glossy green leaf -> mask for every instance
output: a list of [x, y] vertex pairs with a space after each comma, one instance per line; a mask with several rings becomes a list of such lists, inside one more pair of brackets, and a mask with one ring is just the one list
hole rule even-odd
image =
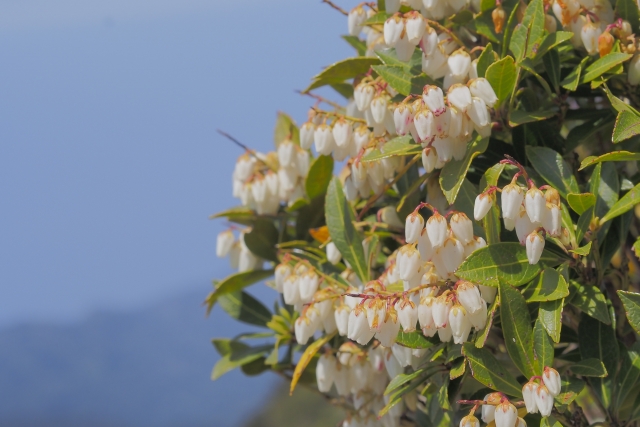
[[411, 373], [407, 374], [402, 374], [398, 375], [390, 381], [384, 392], [385, 395], [387, 395], [398, 389], [400, 387], [412, 381], [417, 378], [424, 376], [426, 369], [422, 368], [424, 369], [419, 369]]
[[364, 24], [369, 26], [374, 25], [383, 25], [390, 15], [383, 11], [380, 11], [375, 14], [367, 19]]
[[636, 115], [640, 115], [639, 111], [629, 104], [625, 102], [611, 93], [606, 84], [603, 87], [603, 88], [612, 106], [617, 112], [621, 112], [625, 111], [636, 114]]
[[607, 112], [607, 115], [591, 120], [587, 120], [582, 124], [577, 126], [572, 129], [567, 136], [565, 146], [565, 152], [570, 151], [583, 144], [598, 138], [608, 139], [611, 134], [616, 116], [610, 112]]
[[241, 291], [237, 291], [220, 296], [218, 301], [222, 309], [233, 318], [239, 321], [253, 325], [266, 327], [266, 325], [271, 319], [272, 314], [261, 302], [245, 292]]
[[276, 147], [282, 142], [286, 140], [291, 140], [294, 144], [298, 145], [300, 144], [299, 137], [299, 129], [294, 120], [290, 116], [283, 112], [278, 112], [274, 134], [274, 142]]
[[265, 279], [273, 275], [274, 271], [273, 269], [269, 270], [256, 270], [238, 273], [232, 275], [219, 282], [214, 290], [206, 297], [207, 309], [207, 313], [209, 313], [217, 301], [220, 296], [239, 291], [257, 282]]
[[512, 57], [507, 56], [490, 65], [486, 70], [485, 77], [490, 83], [499, 100], [494, 107], [497, 108], [504, 102], [509, 99], [516, 83], [516, 66]]
[[527, 302], [541, 302], [561, 299], [569, 295], [569, 288], [563, 276], [558, 273], [554, 268], [545, 268], [539, 278], [527, 287], [524, 292]]
[[391, 66], [397, 66], [401, 67], [409, 74], [411, 67], [409, 62], [400, 61], [395, 53], [395, 52], [387, 50], [388, 51], [378, 51], [374, 53], [380, 58], [384, 65]]
[[344, 40], [356, 50], [359, 56], [365, 56], [367, 49], [366, 43], [358, 37], [356, 36], [346, 35], [342, 35], [344, 36], [341, 36]]
[[495, 56], [492, 44], [488, 43], [478, 58], [477, 69], [477, 73], [478, 77], [485, 77], [486, 71], [489, 66], [495, 62]]
[[276, 245], [278, 244], [279, 234], [278, 230], [272, 221], [263, 218], [259, 218], [254, 224], [250, 232], [244, 234], [244, 242], [248, 249], [255, 255], [261, 258], [271, 261], [278, 262]]
[[592, 240], [585, 245], [576, 249], [568, 251], [572, 253], [581, 256], [587, 256], [590, 254], [592, 246]]
[[405, 332], [401, 330], [398, 334], [396, 341], [397, 344], [414, 349], [424, 349], [429, 348], [435, 346], [434, 341], [426, 337], [420, 332], [416, 331], [412, 332]]
[[[501, 223], [500, 218], [500, 211], [496, 202], [494, 202], [490, 210], [482, 221], [485, 232], [485, 237], [488, 244], [491, 245], [500, 242]], [[481, 181], [481, 190], [485, 190], [491, 186], [496, 186], [499, 178], [505, 168], [505, 164], [496, 164], [485, 172]]]
[[370, 152], [361, 159], [362, 162], [367, 162], [379, 160], [390, 157], [419, 154], [423, 151], [421, 145], [414, 143], [412, 137], [408, 135], [396, 137], [385, 143], [381, 150], [375, 149]]
[[569, 205], [574, 211], [580, 215], [582, 214], [596, 203], [596, 198], [594, 194], [590, 193], [580, 193], [582, 194], [569, 193], [567, 196], [567, 201]]
[[[580, 83], [580, 80], [589, 58], [590, 57], [586, 56], [582, 60], [577, 66], [572, 69], [572, 70], [560, 83], [562, 87], [570, 91], [575, 91]], [[574, 34], [568, 33], [572, 36]]]
[[619, 350], [615, 332], [612, 327], [601, 322], [587, 315], [583, 315], [580, 321], [578, 332], [580, 353], [583, 359], [595, 358], [603, 362], [607, 372], [612, 373], [611, 377], [616, 374], [619, 355]]
[[544, 37], [535, 54], [535, 58], [540, 58], [548, 52], [553, 49], [557, 46], [569, 40], [573, 37], [573, 33], [566, 31], [556, 31], [556, 32], [548, 34]]
[[534, 326], [533, 333], [533, 337], [535, 356], [537, 360], [540, 371], [541, 373], [545, 366], [553, 367], [554, 351], [554, 344], [551, 338], [547, 332], [543, 324], [541, 319], [537, 319]]
[[557, 50], [551, 50], [543, 56], [543, 64], [548, 77], [555, 91], [558, 92], [559, 90], [561, 78], [561, 74], [560, 57]]
[[519, 110], [511, 111], [509, 117], [509, 126], [516, 127], [523, 124], [547, 119], [557, 114], [557, 111], [553, 110], [529, 111]]
[[473, 343], [463, 343], [463, 353], [467, 360], [473, 377], [478, 381], [488, 387], [494, 390], [503, 392], [514, 397], [521, 397], [522, 388], [510, 372], [505, 369], [503, 364], [497, 360], [493, 354], [488, 350], [484, 348], [476, 348]]
[[246, 207], [240, 206], [241, 207], [236, 207], [211, 215], [208, 219], [225, 218], [229, 221], [245, 225], [251, 225], [255, 221], [257, 217], [256, 213], [252, 210]]
[[620, 370], [616, 379], [616, 387], [614, 395], [615, 402], [615, 406], [618, 410], [624, 405], [628, 398], [633, 399], [640, 391], [639, 382], [640, 384], [640, 342], [636, 342], [630, 349], [622, 348], [620, 353], [621, 365]]
[[602, 361], [596, 358], [588, 358], [575, 363], [571, 364], [570, 368], [573, 374], [585, 376], [596, 377], [603, 377], [607, 376], [607, 371]]
[[325, 206], [325, 214], [330, 236], [345, 260], [349, 262], [350, 266], [363, 283], [368, 283], [369, 274], [362, 244], [363, 238], [354, 226], [355, 216], [349, 203], [346, 199], [343, 190], [342, 185], [336, 176], [330, 182], [327, 192]]
[[579, 170], [582, 170], [589, 166], [599, 163], [603, 162], [632, 161], [636, 161], [640, 160], [640, 153], [634, 153], [627, 151], [612, 151], [614, 152], [607, 153], [600, 156], [589, 156], [584, 159], [581, 163]]
[[308, 198], [311, 199], [325, 194], [332, 177], [334, 165], [333, 158], [330, 156], [319, 156], [314, 159], [310, 166], [309, 171], [305, 180], [305, 187]]
[[517, 61], [521, 61], [526, 56], [531, 55], [533, 51], [539, 47], [544, 33], [545, 21], [544, 9], [542, 0], [532, 0], [527, 6], [524, 12], [522, 22], [517, 25], [510, 41], [510, 49], [514, 54]]
[[579, 218], [576, 227], [575, 236], [576, 234], [576, 243], [580, 244], [587, 231], [588, 231], [594, 215], [595, 208], [592, 206], [585, 211]]
[[529, 377], [540, 374], [538, 363], [534, 354], [533, 345], [533, 338], [531, 326], [531, 322], [525, 299], [519, 291], [508, 284], [501, 281], [499, 285], [500, 305], [500, 316], [505, 345], [512, 360], [521, 373], [527, 377]]
[[423, 87], [433, 81], [424, 74], [416, 76], [411, 74], [402, 66], [374, 65], [372, 68], [394, 89], [399, 93], [406, 96], [412, 93], [417, 94], [422, 93]]
[[639, 116], [627, 111], [622, 111], [617, 116], [613, 132], [612, 141], [614, 143], [618, 143], [640, 134], [640, 116]]
[[452, 380], [460, 377], [465, 374], [466, 368], [466, 360], [463, 358], [459, 358], [461, 359], [458, 359], [453, 363], [449, 372], [449, 378]]
[[558, 396], [555, 397], [556, 405], [568, 405], [573, 402], [584, 388], [585, 386], [585, 382], [581, 380], [575, 378], [571, 378], [563, 377], [561, 383], [561, 390]]
[[619, 290], [617, 292], [623, 304], [625, 311], [627, 319], [635, 331], [640, 334], [640, 294], [633, 292], [623, 291]]
[[608, 310], [605, 297], [601, 291], [596, 287], [589, 284], [583, 285], [573, 279], [570, 283], [570, 290], [571, 296], [570, 303], [575, 306], [588, 315], [608, 325], [611, 321]]
[[536, 277], [545, 266], [555, 266], [562, 262], [560, 258], [546, 249], [542, 255], [539, 263], [530, 266], [527, 258], [525, 247], [516, 242], [503, 242], [484, 247], [471, 254], [457, 270], [456, 275], [461, 278], [484, 285], [498, 287], [498, 280], [514, 286], [518, 286], [527, 283]]
[[[615, 165], [611, 163], [601, 163], [596, 165], [591, 175], [589, 183], [589, 191], [597, 197], [596, 201], [594, 214], [598, 217], [601, 218], [612, 208], [619, 199], [620, 184], [618, 174]], [[607, 222], [601, 228], [597, 235], [598, 239], [602, 241], [606, 235], [611, 223]]]
[[561, 195], [566, 198], [568, 193], [579, 193], [580, 191], [576, 179], [573, 175], [569, 166], [556, 151], [545, 147], [534, 147], [528, 146], [526, 149], [527, 156], [534, 168], [546, 182], [556, 188]]
[[555, 343], [560, 342], [561, 326], [562, 326], [561, 319], [564, 303], [564, 299], [563, 299], [540, 303], [538, 315], [538, 319], [548, 334]]
[[608, 71], [612, 70], [615, 67], [631, 58], [631, 54], [616, 52], [611, 52], [603, 57], [599, 58], [585, 69], [582, 77], [579, 83], [587, 83], [601, 76]]
[[600, 219], [600, 225], [627, 212], [635, 207], [640, 201], [640, 183], [628, 192], [612, 206], [610, 210]]
[[379, 58], [367, 57], [354, 57], [340, 61], [329, 66], [320, 73], [314, 77], [311, 85], [303, 92], [308, 92], [316, 88], [324, 86], [333, 83], [341, 82], [347, 79], [350, 79], [367, 72], [372, 66], [380, 63]]
[[216, 364], [213, 369], [211, 376], [211, 380], [216, 380], [226, 373], [234, 369], [250, 363], [261, 358], [265, 354], [272, 349], [272, 346], [267, 345], [255, 347], [251, 347], [239, 341], [229, 341], [229, 352], [222, 357]]
[[487, 148], [489, 143], [489, 138], [482, 138], [478, 136], [467, 148], [464, 159], [458, 161], [452, 160], [446, 163], [440, 174], [439, 182], [442, 190], [447, 200], [450, 204], [454, 204], [461, 186], [465, 178], [473, 159], [484, 152]]

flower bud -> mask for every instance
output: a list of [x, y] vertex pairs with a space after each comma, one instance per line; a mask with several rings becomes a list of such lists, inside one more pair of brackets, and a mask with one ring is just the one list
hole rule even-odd
[[418, 307], [412, 301], [408, 300], [401, 300], [396, 303], [395, 308], [398, 314], [398, 320], [400, 323], [404, 332], [411, 332], [415, 331], [418, 320]]
[[420, 255], [417, 249], [413, 245], [409, 244], [402, 247], [399, 252], [397, 259], [397, 268], [399, 268], [399, 276], [401, 280], [411, 282], [415, 279], [420, 277], [421, 267], [422, 264]]
[[640, 53], [636, 53], [629, 62], [628, 75], [628, 81], [630, 85], [634, 86], [640, 84]]
[[546, 417], [550, 415], [554, 405], [554, 399], [545, 385], [540, 385], [536, 391], [535, 395], [536, 405], [542, 417]]
[[469, 55], [465, 50], [461, 48], [450, 55], [447, 61], [448, 67], [452, 75], [458, 77], [463, 78], [467, 78], [471, 64], [471, 59]]
[[449, 322], [455, 344], [461, 344], [465, 342], [471, 330], [472, 325], [470, 323], [468, 314], [462, 305], [456, 303], [449, 312]]
[[227, 256], [230, 252], [235, 240], [234, 236], [231, 230], [226, 230], [218, 234], [216, 244], [216, 253], [217, 257], [222, 258]]
[[602, 33], [600, 26], [592, 22], [590, 22], [581, 28], [581, 39], [589, 55], [593, 55], [597, 53], [599, 49], [599, 38]]
[[425, 19], [421, 13], [417, 11], [413, 11], [406, 15], [406, 21], [405, 26], [407, 38], [410, 43], [417, 46], [420, 42], [426, 30], [426, 23]]
[[437, 249], [437, 252], [441, 259], [448, 275], [452, 276], [464, 260], [464, 245], [457, 239], [450, 237], [445, 240], [445, 241], [442, 247]]
[[[503, 218], [507, 218], [512, 220], [516, 219], [523, 201], [524, 199], [523, 188], [515, 184], [508, 184], [503, 188], [501, 197], [502, 203], [502, 214]], [[515, 222], [513, 224], [515, 227]], [[506, 228], [506, 221], [505, 226]]]
[[349, 317], [351, 310], [347, 305], [342, 304], [335, 310], [334, 315], [336, 325], [340, 336], [346, 336], [348, 332], [348, 325]]
[[341, 118], [333, 124], [332, 135], [337, 146], [337, 147], [341, 148], [348, 145], [352, 139], [353, 135], [353, 130], [352, 123]]
[[474, 219], [478, 221], [482, 220], [487, 214], [491, 208], [493, 203], [493, 199], [491, 195], [485, 193], [481, 193], [476, 197], [474, 207]]
[[468, 415], [468, 416], [463, 417], [461, 421], [460, 422], [460, 427], [480, 427], [479, 421], [476, 417], [472, 415]]
[[420, 303], [418, 306], [418, 320], [421, 328], [424, 335], [430, 337], [434, 336], [436, 332], [436, 328], [432, 312], [432, 306], [435, 299], [431, 296], [421, 297]]
[[383, 29], [383, 33], [385, 44], [390, 47], [395, 47], [400, 40], [405, 27], [403, 19], [398, 16], [393, 16], [385, 21]]
[[331, 128], [325, 124], [320, 124], [322, 125], [317, 126], [314, 134], [314, 142], [316, 151], [320, 154], [325, 155], [329, 155], [333, 151], [336, 146], [334, 137], [333, 136]]
[[417, 242], [424, 227], [425, 222], [422, 216], [417, 212], [413, 212], [407, 216], [406, 220], [405, 229], [405, 239], [407, 243], [415, 243]]
[[334, 242], [329, 242], [326, 246], [325, 248], [327, 257], [327, 259], [331, 264], [335, 265], [339, 263], [342, 258], [342, 256], [340, 252]]
[[395, 344], [398, 334], [400, 330], [400, 324], [397, 320], [397, 316], [387, 316], [386, 320], [381, 324], [380, 331], [375, 334], [376, 339], [378, 339], [383, 346], [387, 347], [391, 347]]
[[484, 303], [481, 298], [479, 290], [474, 284], [468, 281], [460, 280], [456, 285], [456, 294], [457, 298], [461, 305], [465, 308], [467, 312], [471, 314], [476, 312], [481, 309]]
[[387, 314], [386, 307], [386, 300], [377, 298], [373, 298], [365, 301], [364, 306], [366, 312], [369, 328], [374, 331], [379, 332], [381, 328], [382, 324], [385, 320]]
[[495, 421], [496, 427], [512, 427], [516, 426], [518, 415], [516, 407], [508, 401], [506, 401], [497, 405], [495, 409]]
[[289, 276], [292, 272], [292, 268], [286, 263], [281, 263], [276, 267], [275, 272], [275, 280], [276, 290], [281, 293], [283, 292], [283, 287], [285, 278]]
[[538, 412], [538, 409], [536, 399], [536, 393], [539, 386], [537, 383], [530, 381], [524, 385], [522, 390], [523, 398], [528, 413], [534, 413]]
[[491, 398], [494, 393], [490, 393], [485, 396], [483, 400], [488, 402], [489, 404], [482, 405], [481, 410], [481, 417], [482, 421], [488, 424], [489, 423], [495, 420], [495, 408], [494, 404], [490, 401]]
[[479, 128], [483, 128], [490, 124], [490, 118], [488, 110], [486, 105], [482, 99], [476, 97], [472, 97], [472, 102], [467, 111], [469, 117], [475, 126]]
[[374, 336], [375, 332], [370, 330], [367, 319], [366, 312], [357, 308], [349, 313], [348, 330], [347, 337], [352, 340], [362, 345], [366, 345]]
[[405, 104], [400, 103], [394, 111], [394, 124], [398, 135], [403, 135], [407, 134], [410, 130], [410, 124], [412, 124], [414, 119], [413, 113], [410, 107]]
[[527, 214], [533, 223], [539, 223], [542, 221], [544, 210], [546, 206], [546, 201], [544, 196], [542, 192], [538, 188], [532, 187], [527, 192], [525, 198], [525, 206]]
[[303, 124], [300, 129], [300, 147], [306, 150], [313, 146], [315, 127], [316, 127], [314, 123], [309, 121]]
[[557, 396], [560, 392], [561, 388], [561, 379], [559, 373], [554, 369], [550, 367], [545, 367], [543, 371], [542, 379], [549, 392], [553, 397]]
[[348, 31], [351, 36], [358, 36], [362, 32], [364, 24], [367, 19], [367, 15], [364, 9], [360, 5], [350, 11], [348, 15]]
[[437, 162], [437, 156], [435, 151], [432, 147], [428, 147], [422, 150], [422, 163], [426, 173], [431, 173], [434, 169]]
[[318, 275], [315, 270], [311, 269], [300, 277], [299, 285], [300, 287], [300, 297], [302, 302], [306, 303], [311, 301], [318, 288], [320, 279]]
[[437, 86], [428, 85], [423, 88], [423, 94], [422, 98], [424, 103], [428, 108], [436, 116], [441, 115], [446, 109], [444, 100], [444, 96], [441, 88]]
[[295, 322], [294, 330], [297, 343], [301, 345], [305, 345], [315, 332], [315, 325], [312, 316], [317, 316], [316, 311], [310, 308], [307, 312], [300, 316]]
[[562, 222], [560, 206], [548, 203], [546, 205], [546, 212], [543, 218], [542, 224], [545, 229], [550, 236], [555, 237], [560, 237], [562, 228], [561, 226]]
[[418, 142], [425, 141], [429, 142], [435, 136], [436, 132], [433, 113], [427, 108], [421, 110], [415, 115], [414, 120], [414, 125], [417, 131], [420, 141], [416, 141]]
[[433, 318], [436, 328], [443, 328], [448, 325], [449, 317], [449, 312], [453, 305], [452, 301], [450, 297], [451, 296], [450, 291], [446, 291], [435, 299], [432, 304], [432, 314]]
[[506, 14], [502, 6], [498, 5], [492, 12], [491, 14], [494, 26], [494, 29], [497, 34], [501, 34], [503, 30], [506, 18]]
[[354, 98], [356, 102], [357, 109], [360, 111], [364, 111], [369, 108], [373, 99], [375, 93], [374, 88], [370, 85], [366, 83], [360, 83], [355, 87], [354, 92]]
[[545, 30], [549, 33], [555, 33], [557, 29], [557, 21], [553, 16], [546, 14], [545, 15], [545, 22], [544, 27], [545, 25]]
[[615, 41], [613, 37], [608, 30], [604, 32], [598, 38], [598, 52], [601, 58], [611, 52]]
[[316, 377], [318, 390], [325, 393], [329, 392], [337, 374], [337, 360], [332, 354], [324, 354], [319, 357], [316, 367]]
[[479, 310], [474, 313], [468, 315], [471, 325], [478, 331], [484, 329], [486, 325], [487, 321], [488, 313], [487, 304], [484, 299], [481, 299], [481, 306], [480, 310]]
[[456, 238], [464, 245], [465, 245], [473, 241], [474, 237], [473, 232], [473, 224], [469, 218], [462, 212], [457, 212], [452, 215], [450, 222], [450, 226], [453, 233]]
[[517, 217], [515, 221], [515, 227], [517, 236], [521, 244], [524, 245], [527, 237], [530, 234], [538, 228], [539, 224], [532, 223], [525, 209], [521, 207], [520, 212]]
[[490, 83], [484, 78], [475, 78], [468, 82], [468, 86], [472, 96], [482, 99], [486, 105], [490, 107], [494, 106], [498, 99]]
[[427, 233], [430, 240], [433, 248], [437, 248], [441, 246], [444, 242], [447, 236], [448, 229], [447, 224], [446, 218], [441, 215], [437, 212], [433, 212], [435, 213], [427, 220], [426, 227]]
[[452, 105], [460, 111], [466, 112], [468, 107], [472, 104], [472, 100], [471, 93], [468, 87], [464, 85], [460, 84], [453, 84], [448, 90], [447, 98], [450, 104]]
[[544, 248], [545, 242], [544, 238], [537, 232], [532, 232], [526, 239], [526, 252], [528, 260], [531, 265], [537, 264], [542, 254]]

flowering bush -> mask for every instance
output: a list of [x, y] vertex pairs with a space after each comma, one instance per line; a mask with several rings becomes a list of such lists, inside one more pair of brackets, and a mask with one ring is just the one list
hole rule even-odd
[[[266, 154], [247, 149], [236, 162], [232, 190], [242, 205], [213, 216], [237, 224], [218, 235], [217, 256], [228, 257], [238, 273], [216, 283], [207, 300], [209, 310], [217, 303], [234, 318], [267, 329], [230, 339], [213, 339], [222, 358], [213, 369], [214, 379], [237, 366], [250, 376], [269, 370], [291, 379], [291, 393], [299, 383], [314, 387], [346, 410], [344, 426], [479, 426], [480, 420], [494, 427], [630, 425], [640, 421], [640, 303], [637, 250], [640, 244], [636, 205], [640, 202], [640, 112], [640, 55], [634, 34], [640, 27], [638, 5], [632, 0], [533, 0], [388, 0], [362, 4], [349, 12], [323, 0], [346, 17], [348, 34], [342, 37], [356, 49], [358, 55], [325, 68], [304, 92], [315, 101], [300, 129], [285, 113], [278, 116], [274, 151]], [[281, 298], [272, 312], [243, 289], [264, 280]], [[329, 86], [346, 99], [339, 105], [313, 93], [314, 89]]]

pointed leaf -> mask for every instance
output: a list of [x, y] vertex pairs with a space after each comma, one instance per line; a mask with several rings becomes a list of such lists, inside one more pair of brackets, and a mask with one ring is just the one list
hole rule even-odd
[[375, 149], [370, 152], [361, 159], [362, 162], [368, 162], [380, 160], [386, 158], [398, 156], [421, 154], [422, 150], [421, 145], [414, 143], [412, 137], [408, 135], [396, 137], [385, 143], [381, 149]]
[[541, 320], [538, 318], [535, 323], [533, 332], [534, 348], [540, 371], [546, 366], [551, 367], [553, 366], [554, 352], [554, 344], [548, 333], [547, 333]]
[[570, 368], [573, 373], [578, 375], [596, 377], [603, 377], [607, 376], [607, 371], [602, 361], [596, 358], [590, 358], [588, 359], [584, 359], [578, 362], [571, 364]]
[[561, 299], [552, 301], [540, 303], [539, 309], [538, 318], [547, 333], [556, 344], [560, 341], [561, 327], [562, 326], [561, 319], [564, 303], [564, 299]]
[[261, 302], [245, 292], [241, 291], [230, 293], [221, 296], [218, 301], [223, 310], [233, 318], [242, 322], [258, 326], [266, 327], [267, 322], [271, 320], [272, 314]]
[[588, 209], [594, 205], [596, 201], [596, 197], [591, 193], [580, 193], [582, 194], [569, 193], [567, 196], [567, 201], [569, 205], [574, 211], [580, 215], [584, 213]]
[[640, 116], [639, 116], [627, 111], [622, 111], [617, 115], [612, 138], [612, 143], [618, 143], [640, 134]]
[[607, 325], [611, 323], [605, 297], [597, 287], [589, 284], [583, 285], [573, 279], [570, 283], [570, 288], [571, 296], [570, 303], [575, 306], [588, 315], [603, 322]]
[[628, 192], [612, 206], [610, 210], [600, 219], [600, 225], [627, 212], [633, 208], [640, 202], [640, 183]]
[[273, 275], [274, 271], [273, 269], [269, 270], [256, 270], [238, 273], [232, 275], [219, 282], [214, 290], [208, 296], [206, 300], [207, 306], [207, 313], [209, 313], [219, 298], [223, 295], [241, 290], [250, 285], [267, 278]]
[[505, 345], [512, 360], [518, 369], [527, 377], [541, 374], [533, 349], [533, 344], [531, 322], [525, 299], [519, 291], [506, 283], [500, 282], [499, 287], [500, 303], [500, 316]]
[[292, 380], [290, 386], [290, 395], [292, 394], [302, 374], [307, 366], [314, 356], [320, 349], [324, 345], [328, 342], [335, 336], [337, 332], [333, 332], [332, 334], [328, 334], [315, 341], [306, 348], [299, 361], [296, 366], [292, 376]]
[[630, 292], [618, 290], [617, 292], [623, 304], [625, 311], [627, 319], [635, 331], [640, 334], [640, 294], [634, 292]]
[[599, 77], [616, 66], [626, 61], [633, 56], [630, 54], [616, 52], [612, 52], [598, 59], [584, 70], [584, 73], [580, 82], [585, 83], [589, 82]]
[[482, 138], [478, 136], [467, 148], [464, 159], [459, 161], [453, 160], [446, 163], [440, 174], [439, 182], [445, 196], [450, 205], [454, 203], [473, 159], [484, 152], [487, 148], [489, 143], [489, 138]]
[[561, 299], [569, 295], [569, 288], [563, 276], [558, 273], [554, 268], [545, 268], [539, 278], [526, 288], [524, 292], [527, 302], [541, 302]]
[[332, 177], [334, 165], [333, 158], [330, 156], [319, 156], [314, 159], [310, 166], [308, 174], [305, 180], [305, 187], [307, 195], [310, 200], [325, 194]]
[[581, 319], [578, 332], [580, 353], [583, 359], [595, 358], [603, 362], [607, 372], [615, 374], [619, 357], [618, 345], [615, 332], [612, 327], [601, 322], [589, 316], [584, 315]]
[[368, 71], [372, 65], [379, 64], [380, 60], [378, 58], [368, 57], [353, 57], [333, 64], [324, 69], [323, 71], [314, 77], [312, 84], [303, 92], [308, 92], [316, 88], [324, 86], [333, 83], [342, 82], [347, 79], [353, 78]]
[[607, 153], [600, 156], [590, 156], [585, 158], [581, 163], [579, 170], [582, 170], [589, 166], [599, 163], [603, 162], [622, 161], [636, 161], [640, 160], [640, 153], [634, 153], [627, 151], [612, 151], [614, 152]]
[[463, 344], [463, 353], [467, 360], [473, 377], [481, 383], [494, 390], [503, 392], [514, 397], [521, 397], [522, 393], [521, 387], [516, 380], [493, 355], [490, 351], [484, 348], [476, 348], [473, 343], [468, 342]]
[[498, 99], [495, 107], [497, 108], [510, 97], [516, 83], [516, 66], [512, 57], [508, 56], [490, 65], [486, 70], [485, 77], [490, 83]]
[[545, 147], [532, 147], [528, 146], [526, 150], [527, 156], [534, 168], [546, 182], [558, 190], [558, 191], [565, 199], [568, 193], [580, 193], [576, 179], [573, 175], [569, 166], [556, 151]]

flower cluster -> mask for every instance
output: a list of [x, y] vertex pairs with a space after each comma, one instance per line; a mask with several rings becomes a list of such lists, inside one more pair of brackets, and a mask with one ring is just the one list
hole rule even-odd
[[236, 269], [240, 272], [249, 271], [262, 268], [263, 264], [263, 260], [254, 254], [246, 245], [244, 241], [244, 236], [247, 231], [240, 232], [240, 238], [236, 240], [232, 230], [228, 229], [218, 234], [217, 238], [216, 253], [217, 257], [222, 258], [229, 257], [230, 264], [232, 269]]
[[[550, 415], [554, 405], [554, 398], [561, 392], [561, 381], [558, 372], [554, 369], [546, 366], [541, 377], [532, 377], [529, 382], [525, 384], [522, 390], [523, 397], [526, 407], [528, 413], [535, 413], [539, 412], [544, 418]], [[534, 381], [538, 380], [539, 384]]]

